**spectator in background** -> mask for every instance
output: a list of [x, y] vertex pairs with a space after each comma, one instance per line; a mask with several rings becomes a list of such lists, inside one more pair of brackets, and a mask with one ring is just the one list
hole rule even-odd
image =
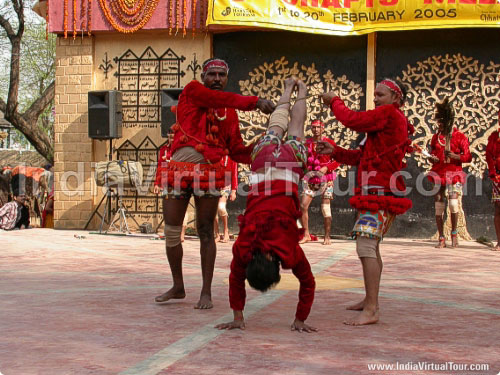
[[[0, 229], [9, 230], [15, 229], [17, 224], [20, 223], [18, 229], [23, 229], [21, 225], [26, 222], [21, 220], [23, 216], [22, 212], [25, 207], [26, 195], [18, 190], [13, 193], [14, 194], [13, 201], [7, 203], [3, 205], [0, 209]], [[29, 225], [29, 210], [28, 212], [28, 227]]]

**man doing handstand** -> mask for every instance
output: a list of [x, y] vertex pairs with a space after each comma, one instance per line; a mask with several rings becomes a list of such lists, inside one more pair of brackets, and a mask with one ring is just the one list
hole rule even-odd
[[[298, 193], [298, 183], [303, 175], [307, 160], [307, 150], [301, 142], [304, 132], [304, 125], [306, 117], [306, 104], [305, 100], [307, 89], [303, 82], [294, 78], [288, 78], [284, 84], [284, 93], [270, 119], [268, 131], [258, 142], [253, 151], [251, 169], [254, 173], [251, 178], [252, 188], [248, 197], [245, 213], [240, 219], [240, 233], [233, 247], [233, 259], [231, 265], [229, 296], [230, 304], [234, 314], [234, 321], [217, 325], [218, 329], [245, 329], [243, 313], [246, 295], [245, 288], [245, 278], [253, 288], [264, 292], [270, 289], [280, 281], [279, 268], [290, 269], [300, 282], [299, 299], [294, 321], [291, 326], [292, 330], [311, 332], [317, 330], [305, 323], [310, 311], [314, 298], [315, 282], [310, 265], [298, 242], [304, 233], [297, 226], [296, 221], [301, 215]], [[290, 97], [295, 87], [298, 88], [297, 100], [290, 114], [289, 125]], [[287, 141], [282, 142], [282, 137], [288, 129]]]

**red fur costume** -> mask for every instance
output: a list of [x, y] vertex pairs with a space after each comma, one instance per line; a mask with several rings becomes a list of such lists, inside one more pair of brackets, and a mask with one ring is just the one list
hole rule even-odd
[[[405, 167], [403, 160], [405, 154], [411, 150], [408, 135], [413, 129], [402, 112], [396, 104], [380, 106], [373, 110], [358, 112], [348, 109], [339, 97], [333, 97], [331, 104], [331, 109], [338, 120], [345, 126], [355, 131], [368, 133], [365, 144], [359, 149], [347, 150], [335, 145], [334, 159], [340, 163], [358, 166], [358, 173], [356, 195], [350, 199], [350, 205], [359, 210], [367, 210], [371, 211], [386, 210], [394, 214], [403, 214], [413, 205], [410, 199], [392, 196], [391, 192], [395, 189], [400, 192], [405, 192], [405, 184], [403, 178], [396, 173]], [[361, 188], [367, 186], [381, 186], [386, 195], [361, 195]]]
[[194, 148], [203, 155], [208, 164], [195, 164], [198, 171], [193, 169], [193, 164], [172, 161], [168, 164], [167, 174], [162, 181], [173, 187], [176, 180], [176, 172], [190, 173], [189, 177], [184, 177], [180, 187], [185, 188], [193, 181], [193, 176], [202, 174], [200, 188], [204, 190], [208, 189], [209, 172], [215, 172], [217, 190], [223, 188], [225, 184], [224, 177], [224, 168], [221, 162], [222, 156], [229, 155], [234, 161], [247, 164], [251, 162], [250, 155], [254, 145], [245, 146], [240, 133], [238, 117], [235, 109], [247, 111], [255, 109], [258, 100], [257, 96], [244, 96], [228, 92], [212, 90], [197, 81], [192, 81], [185, 87], [180, 96], [178, 105], [176, 109], [178, 123], [173, 126], [174, 138], [171, 149], [171, 155], [174, 155], [177, 150], [183, 147], [189, 146]]
[[[326, 166], [328, 170], [325, 174], [323, 180], [326, 181], [333, 181], [336, 176], [334, 173], [335, 169], [339, 166], [339, 163], [331, 159], [329, 155], [321, 154], [316, 153], [316, 144], [312, 138], [306, 139], [305, 145], [308, 150], [308, 156], [307, 167], [309, 171], [319, 171], [322, 167]], [[307, 182], [313, 184], [318, 184], [322, 182], [318, 177], [310, 177]], [[322, 137], [322, 141], [328, 142], [334, 146], [337, 144], [332, 140], [326, 137]]]
[[162, 187], [161, 179], [164, 174], [167, 173], [167, 169], [168, 163], [171, 157], [170, 149], [170, 145], [169, 144], [165, 144], [160, 148], [158, 156], [158, 160], [155, 179], [154, 186], [157, 186]]
[[231, 190], [237, 190], [238, 186], [238, 163], [234, 162], [229, 156], [225, 156], [222, 161], [226, 174], [229, 173], [231, 174]]
[[496, 182], [500, 179], [500, 143], [499, 130], [495, 131], [489, 136], [486, 149], [486, 159], [488, 167], [488, 173], [490, 178]]
[[446, 140], [445, 136], [439, 133], [436, 134], [432, 137], [430, 146], [431, 150], [431, 154], [439, 158], [439, 162], [434, 163], [429, 175], [428, 179], [432, 182], [439, 185], [453, 185], [457, 183], [465, 184], [466, 176], [462, 168], [462, 163], [469, 163], [472, 159], [472, 158], [469, 148], [469, 142], [463, 133], [454, 128], [450, 143], [450, 151], [460, 155], [460, 160], [449, 159], [449, 163], [445, 161], [445, 150]]

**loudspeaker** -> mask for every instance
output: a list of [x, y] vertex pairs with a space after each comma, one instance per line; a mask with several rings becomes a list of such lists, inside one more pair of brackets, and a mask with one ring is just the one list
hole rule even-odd
[[184, 88], [173, 88], [169, 89], [161, 89], [161, 136], [167, 139], [171, 128], [176, 122], [176, 113], [171, 110], [172, 106], [177, 106], [179, 97]]
[[121, 138], [122, 134], [122, 120], [123, 116], [122, 111], [122, 94], [120, 91], [110, 90], [104, 91], [88, 91], [88, 137], [95, 139], [106, 139]]

